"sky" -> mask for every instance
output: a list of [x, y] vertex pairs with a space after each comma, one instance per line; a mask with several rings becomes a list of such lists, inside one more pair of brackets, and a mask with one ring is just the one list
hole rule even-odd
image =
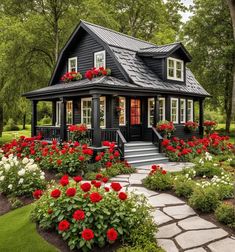
[[[183, 22], [186, 22], [192, 14], [193, 13], [187, 12], [182, 12], [181, 15], [182, 13], [182, 18]], [[182, 3], [184, 3], [184, 5], [188, 7], [193, 4], [193, 0], [181, 0]]]

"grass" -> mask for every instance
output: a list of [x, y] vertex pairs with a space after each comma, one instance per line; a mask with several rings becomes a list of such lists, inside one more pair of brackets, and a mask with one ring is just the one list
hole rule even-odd
[[32, 206], [28, 204], [28, 206], [23, 207], [10, 212], [0, 217], [0, 251], [9, 252], [13, 252], [11, 251], [18, 252], [57, 252], [58, 250], [48, 243], [37, 233], [36, 229], [36, 225], [29, 220], [30, 213]]

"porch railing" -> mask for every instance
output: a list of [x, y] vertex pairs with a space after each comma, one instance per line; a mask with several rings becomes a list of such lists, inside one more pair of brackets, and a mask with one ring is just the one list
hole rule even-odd
[[152, 143], [158, 147], [159, 149], [159, 153], [162, 153], [162, 144], [163, 138], [160, 133], [159, 133], [155, 127], [152, 127]]
[[36, 135], [41, 135], [44, 140], [46, 140], [50, 141], [54, 139], [58, 141], [60, 141], [60, 127], [58, 126], [36, 126]]
[[117, 145], [117, 146], [121, 155], [121, 158], [124, 159], [125, 147], [126, 142], [127, 142], [122, 133], [119, 129], [116, 131]]
[[116, 128], [104, 128], [106, 129], [101, 129], [101, 141], [105, 141], [116, 142], [116, 133], [118, 129]]

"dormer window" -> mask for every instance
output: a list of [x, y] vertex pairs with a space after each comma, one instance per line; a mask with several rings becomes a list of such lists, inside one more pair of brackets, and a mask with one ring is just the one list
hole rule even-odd
[[68, 72], [77, 72], [77, 57], [72, 57], [74, 58], [69, 58], [68, 61]]
[[171, 80], [183, 81], [184, 79], [184, 62], [181, 60], [173, 58], [167, 58], [167, 78]]
[[94, 53], [94, 67], [97, 68], [102, 67], [106, 68], [106, 58], [105, 51], [101, 51]]

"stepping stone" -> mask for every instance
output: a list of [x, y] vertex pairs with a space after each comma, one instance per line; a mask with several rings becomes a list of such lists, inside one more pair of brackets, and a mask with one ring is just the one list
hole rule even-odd
[[152, 215], [154, 218], [154, 222], [159, 225], [161, 225], [168, 222], [172, 220], [172, 218], [168, 216], [161, 211], [159, 210], [155, 210], [152, 214]]
[[163, 210], [165, 213], [169, 215], [175, 219], [182, 219], [196, 214], [194, 210], [190, 207], [187, 205], [184, 205], [180, 206], [176, 206], [164, 207]]
[[216, 229], [204, 230], [192, 231], [188, 231], [179, 235], [175, 238], [177, 242], [181, 247], [182, 249], [186, 249], [194, 247], [203, 245], [204, 244], [217, 239], [222, 238], [228, 235], [228, 233], [223, 230], [224, 229]]
[[187, 230], [202, 229], [206, 229], [215, 228], [216, 226], [216, 225], [197, 216], [189, 218], [188, 218], [178, 222], [178, 225], [184, 229]]
[[184, 252], [206, 252], [206, 250], [202, 248], [197, 248], [193, 249], [187, 250]]
[[151, 170], [138, 169], [137, 168], [137, 173], [142, 174], [147, 174], [148, 175], [150, 171]]
[[144, 196], [148, 198], [149, 197], [154, 195], [158, 195], [158, 193], [147, 189], [143, 187], [137, 187], [129, 186], [128, 189], [129, 192], [135, 192], [133, 193], [140, 195], [138, 194], [143, 194]]
[[168, 239], [158, 239], [157, 241], [159, 246], [163, 248], [166, 252], [177, 252], [179, 251], [175, 244], [172, 240]]
[[209, 244], [208, 246], [211, 251], [214, 252], [220, 252], [224, 251], [229, 252], [234, 252], [235, 250], [235, 240], [230, 238], [226, 238], [221, 240], [220, 240]]
[[131, 174], [129, 178], [130, 185], [131, 184], [142, 184], [142, 179], [143, 179], [148, 175], [146, 174], [134, 173], [136, 174]]
[[128, 179], [130, 175], [131, 174], [121, 174], [123, 175], [118, 175], [114, 178], [127, 178]]
[[181, 200], [169, 194], [163, 193], [160, 194], [149, 198], [149, 203], [154, 207], [163, 207], [167, 205], [172, 205], [182, 204], [186, 203]]
[[172, 223], [174, 224], [170, 224], [159, 228], [157, 233], [156, 234], [156, 238], [170, 238], [182, 232], [182, 230], [175, 224], [177, 223]]
[[116, 182], [127, 182], [128, 183], [129, 182], [129, 178], [125, 178], [113, 177], [115, 178], [111, 178], [110, 181], [113, 182], [111, 181]]

